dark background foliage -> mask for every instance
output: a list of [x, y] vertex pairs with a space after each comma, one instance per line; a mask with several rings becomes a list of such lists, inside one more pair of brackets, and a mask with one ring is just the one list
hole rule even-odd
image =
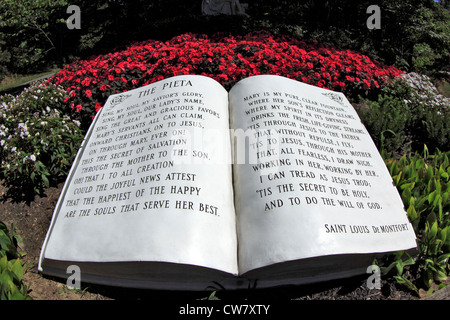
[[[361, 52], [384, 63], [398, 67], [405, 71], [415, 71], [441, 77], [448, 75], [449, 47], [450, 39], [448, 2], [436, 3], [431, 0], [416, 0], [398, 1], [380, 0], [375, 3], [367, 0], [327, 1], [242, 0], [248, 4], [248, 16], [206, 16], [201, 13], [201, 1], [159, 0], [155, 1], [135, 0], [105, 0], [95, 1], [79, 0], [37, 1], [25, 0], [17, 1], [5, 0], [0, 3], [0, 76], [9, 73], [23, 74], [41, 70], [54, 64], [60, 66], [77, 58], [84, 58], [123, 47], [131, 42], [150, 39], [167, 40], [179, 34], [189, 32], [211, 34], [222, 32], [240, 35], [263, 29], [275, 34], [284, 34]], [[69, 30], [64, 21], [71, 15], [66, 12], [68, 5], [78, 5], [81, 10], [81, 29]], [[370, 14], [366, 13], [367, 7], [374, 4], [381, 8], [381, 29], [367, 29], [366, 22]]]

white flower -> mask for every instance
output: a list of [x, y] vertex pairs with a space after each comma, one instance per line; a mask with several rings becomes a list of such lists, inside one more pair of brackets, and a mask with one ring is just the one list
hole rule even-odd
[[30, 160], [34, 161], [32, 162], [36, 161], [36, 159], [35, 155], [31, 155], [30, 158]]

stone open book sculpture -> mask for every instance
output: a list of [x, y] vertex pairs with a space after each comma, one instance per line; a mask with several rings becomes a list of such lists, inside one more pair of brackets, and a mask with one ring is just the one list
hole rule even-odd
[[64, 278], [69, 265], [78, 265], [81, 271], [81, 281], [128, 287], [185, 290], [203, 290], [216, 284], [228, 288], [266, 287], [289, 284], [308, 283], [365, 273], [374, 257], [393, 251], [412, 250], [416, 247], [415, 234], [408, 220], [400, 197], [381, 156], [354, 109], [343, 94], [316, 87], [283, 77], [267, 75], [255, 76], [239, 81], [228, 93], [216, 80], [202, 76], [184, 75], [167, 79], [127, 92], [111, 96], [96, 116], [78, 153], [56, 206], [39, 262], [39, 271]]

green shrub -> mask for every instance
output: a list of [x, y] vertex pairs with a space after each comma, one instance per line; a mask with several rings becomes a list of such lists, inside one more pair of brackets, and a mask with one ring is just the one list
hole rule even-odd
[[11, 57], [10, 53], [5, 50], [5, 43], [2, 39], [2, 35], [0, 33], [0, 82], [2, 82], [5, 78], [8, 72], [7, 67], [7, 63], [10, 61]]
[[[417, 257], [404, 260], [401, 252], [394, 255], [392, 263], [385, 270], [391, 270], [394, 265], [397, 272], [395, 277], [399, 282], [407, 285], [416, 291], [422, 287], [430, 292], [446, 280], [449, 274], [450, 238], [450, 152], [438, 152], [433, 155], [429, 154], [426, 145], [422, 156], [418, 153], [405, 155], [398, 160], [391, 159], [388, 153], [382, 153], [390, 173], [403, 201], [409, 219], [417, 236], [419, 252]], [[405, 265], [414, 265], [418, 277], [408, 277], [403, 274]]]
[[13, 225], [10, 232], [5, 224], [0, 221], [0, 300], [31, 300], [27, 293], [27, 288], [23, 283], [22, 277], [24, 273], [22, 261], [20, 260], [21, 254], [17, 251], [18, 244], [21, 240], [16, 234]]
[[377, 101], [365, 100], [368, 108], [365, 110], [360, 112], [360, 114], [362, 121], [371, 135], [378, 149], [385, 149], [394, 152], [403, 153], [409, 147], [411, 138], [407, 136], [407, 128], [408, 116], [411, 111], [405, 103], [401, 99], [394, 97], [388, 97], [380, 95]]
[[0, 106], [0, 174], [9, 190], [10, 196], [27, 197], [42, 193], [44, 188], [66, 176], [83, 138], [83, 134], [75, 122], [71, 120], [59, 110], [63, 104], [66, 94], [64, 90], [55, 86], [46, 86], [35, 83], [16, 97], [8, 96], [0, 97], [3, 102]]
[[24, 74], [29, 73], [35, 73], [59, 60], [61, 52], [67, 43], [65, 40], [71, 37], [70, 32], [65, 32], [64, 18], [68, 17], [65, 10], [68, 6], [68, 1], [64, 0], [42, 0], [38, 1], [24, 0], [20, 1], [2, 0], [0, 3], [0, 38], [7, 43], [7, 51], [11, 58], [7, 62], [7, 68], [12, 73]]
[[412, 60], [413, 64], [413, 68], [419, 72], [424, 73], [435, 63], [435, 60], [441, 57], [440, 55], [435, 53], [427, 43], [419, 43], [413, 46], [413, 55]]
[[431, 81], [429, 77], [415, 73], [411, 73], [393, 81], [384, 88], [376, 101], [363, 100], [366, 108], [360, 108], [359, 113], [363, 122], [378, 148], [401, 154], [420, 151], [425, 143], [432, 153], [437, 149], [444, 151], [449, 150], [450, 142], [450, 100], [441, 95]]

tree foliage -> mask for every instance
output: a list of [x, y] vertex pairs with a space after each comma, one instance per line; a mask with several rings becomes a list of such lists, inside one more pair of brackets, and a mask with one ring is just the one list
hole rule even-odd
[[0, 34], [3, 39], [8, 45], [5, 50], [12, 58], [8, 59], [7, 68], [14, 72], [23, 73], [32, 72], [47, 64], [50, 60], [57, 60], [60, 56], [60, 44], [57, 40], [62, 36], [58, 30], [64, 22], [63, 14], [67, 6], [67, 0], [2, 0], [0, 3]]
[[381, 28], [372, 30], [367, 28], [366, 23], [369, 16], [365, 11], [374, 2], [366, 0], [358, 0], [340, 1], [336, 0], [320, 1], [270, 1], [262, 0], [254, 4], [258, 17], [266, 17], [275, 24], [276, 18], [283, 15], [282, 21], [276, 24], [295, 25], [303, 37], [314, 39], [320, 42], [356, 50], [380, 60], [385, 63], [394, 65], [406, 71], [432, 72], [444, 70], [448, 72], [448, 61], [450, 57], [449, 47], [450, 43], [450, 12], [431, 0], [419, 0], [397, 1], [381, 0], [377, 2], [381, 12]]
[[[432, 0], [413, 0], [399, 1], [379, 0], [377, 4], [381, 10], [381, 29], [367, 29], [366, 21], [369, 17], [365, 10], [374, 3], [368, 0], [328, 1], [298, 0], [242, 0], [248, 7], [249, 17], [239, 16], [206, 16], [201, 14], [201, 1], [159, 0], [155, 1], [135, 0], [101, 0], [97, 1], [77, 0], [70, 1], [64, 0], [2, 0], [0, 4], [0, 66], [6, 66], [10, 72], [21, 73], [30, 72], [54, 62], [60, 65], [78, 58], [85, 58], [91, 55], [105, 53], [133, 42], [151, 39], [166, 40], [186, 32], [211, 34], [219, 32], [241, 35], [258, 30], [266, 30], [274, 34], [285, 34], [302, 39], [311, 39], [327, 44], [361, 52], [384, 63], [394, 65], [406, 71], [414, 71], [426, 73], [448, 73], [450, 32], [449, 28], [450, 18], [447, 0], [437, 3]], [[68, 5], [79, 5], [81, 12], [81, 30], [69, 30], [64, 23], [69, 16], [66, 12]]]

